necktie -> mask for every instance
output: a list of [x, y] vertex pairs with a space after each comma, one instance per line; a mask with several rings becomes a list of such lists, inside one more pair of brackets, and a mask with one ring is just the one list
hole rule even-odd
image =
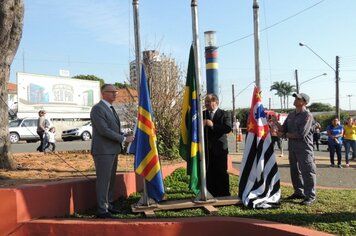
[[114, 115], [116, 120], [117, 120], [119, 126], [120, 128], [120, 120], [118, 115], [115, 110], [113, 106], [110, 106], [111, 109]]
[[210, 119], [213, 120], [214, 114], [214, 112], [212, 111], [210, 111]]

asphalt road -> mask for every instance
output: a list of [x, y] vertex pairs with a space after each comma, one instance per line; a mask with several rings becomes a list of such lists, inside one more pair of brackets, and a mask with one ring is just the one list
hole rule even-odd
[[[78, 140], [76, 141], [72, 141], [64, 142], [60, 141], [56, 142], [56, 151], [61, 151], [82, 150], [90, 150], [91, 144], [91, 140], [87, 141]], [[20, 142], [16, 144], [11, 144], [12, 152], [14, 153], [35, 152], [40, 143], [41, 142], [32, 143]]]

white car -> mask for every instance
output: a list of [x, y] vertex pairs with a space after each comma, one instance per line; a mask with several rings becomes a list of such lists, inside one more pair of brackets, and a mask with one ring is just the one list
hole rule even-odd
[[[22, 119], [17, 119], [9, 122], [9, 138], [11, 143], [13, 144], [19, 142], [20, 140], [24, 140], [28, 142], [36, 142], [40, 139], [37, 133], [37, 126], [38, 118], [24, 118]], [[52, 122], [48, 119], [51, 128], [53, 126]]]
[[321, 144], [328, 144], [328, 138], [327, 131], [322, 131], [320, 134], [320, 140]]
[[63, 141], [70, 141], [78, 139], [82, 139], [84, 141], [90, 140], [92, 136], [92, 127], [91, 122], [88, 122], [83, 125], [83, 126], [76, 128], [66, 130], [62, 131], [62, 133], [61, 137]]

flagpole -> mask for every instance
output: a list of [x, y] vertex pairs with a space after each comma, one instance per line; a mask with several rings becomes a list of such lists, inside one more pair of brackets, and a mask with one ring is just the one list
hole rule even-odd
[[[136, 77], [137, 93], [139, 97], [140, 91], [140, 81], [141, 75], [140, 77], [141, 69], [140, 71], [141, 59], [141, 53], [140, 36], [140, 32], [139, 11], [139, 0], [133, 0], [132, 4], [133, 6], [134, 27], [135, 44], [136, 64]], [[147, 193], [147, 187], [145, 178], [143, 178], [143, 194], [139, 202], [142, 205], [149, 206], [150, 202]]]
[[254, 24], [254, 40], [255, 58], [255, 83], [258, 88], [260, 88], [260, 68], [259, 49], [260, 49], [259, 44], [259, 7], [258, 0], [254, 0], [253, 5]]
[[206, 201], [210, 198], [212, 198], [211, 194], [207, 191], [206, 184], [206, 179], [205, 158], [204, 141], [204, 137], [203, 118], [202, 120], [203, 115], [201, 103], [202, 97], [200, 86], [201, 82], [200, 67], [199, 41], [198, 19], [197, 10], [197, 0], [192, 0], [191, 3], [192, 20], [193, 42], [193, 46], [195, 57], [195, 66], [196, 82], [197, 98], [197, 102], [199, 122], [199, 144], [200, 159], [201, 157], [200, 164], [201, 185], [200, 190], [200, 196], [197, 196], [196, 200], [201, 201]]

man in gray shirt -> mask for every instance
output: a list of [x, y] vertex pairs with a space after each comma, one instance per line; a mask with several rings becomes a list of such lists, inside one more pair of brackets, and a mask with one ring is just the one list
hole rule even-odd
[[283, 125], [279, 125], [279, 131], [283, 133], [284, 136], [288, 138], [288, 148], [289, 152], [290, 172], [294, 193], [286, 199], [304, 199], [302, 202], [303, 205], [310, 205], [316, 201], [316, 168], [313, 147], [313, 135], [314, 119], [311, 113], [305, 108], [309, 101], [309, 95], [302, 93], [298, 94], [294, 93], [292, 97], [296, 97], [294, 101], [295, 110], [289, 113]]

